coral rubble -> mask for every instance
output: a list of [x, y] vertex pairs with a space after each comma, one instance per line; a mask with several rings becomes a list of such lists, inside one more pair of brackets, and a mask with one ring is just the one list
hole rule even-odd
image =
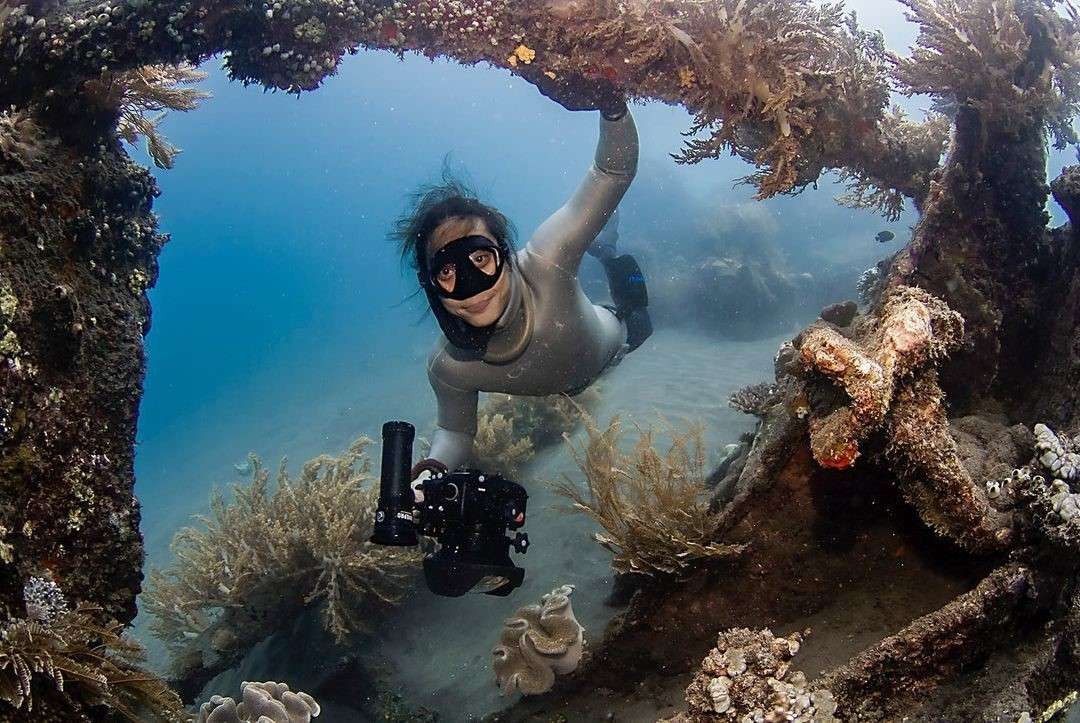
[[519, 608], [514, 616], [504, 622], [499, 644], [492, 650], [492, 664], [501, 692], [505, 695], [518, 691], [526, 695], [534, 695], [548, 692], [554, 684], [556, 675], [563, 675], [573, 672], [581, 659], [584, 643], [584, 630], [574, 615], [570, 598], [573, 592], [573, 586], [564, 585], [541, 597], [540, 603]]
[[838, 719], [833, 716], [836, 706], [828, 689], [811, 686], [802, 672], [791, 669], [791, 660], [801, 647], [802, 637], [798, 632], [786, 637], [775, 637], [769, 630], [755, 631], [743, 628], [723, 631], [719, 634], [717, 646], [707, 655], [686, 693], [690, 713], [671, 718], [669, 723], [708, 723], [714, 721], [796, 721], [802, 723], [832, 723]]

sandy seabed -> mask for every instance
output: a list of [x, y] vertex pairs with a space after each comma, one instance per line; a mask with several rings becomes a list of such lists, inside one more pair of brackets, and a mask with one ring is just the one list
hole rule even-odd
[[[525, 584], [507, 599], [475, 594], [456, 599], [440, 598], [419, 588], [373, 637], [372, 657], [408, 706], [434, 709], [443, 720], [467, 720], [495, 711], [513, 701], [499, 695], [490, 666], [490, 655], [503, 619], [557, 585], [575, 584], [574, 607], [589, 640], [598, 640], [615, 610], [603, 604], [611, 588], [610, 554], [590, 539], [594, 525], [582, 515], [559, 512], [562, 501], [549, 489], [551, 480], [580, 477], [565, 446], [561, 445], [540, 453], [518, 480], [529, 490], [529, 554], [515, 558], [527, 571]], [[266, 455], [271, 468], [283, 450], [296, 463], [322, 452], [337, 453], [359, 434], [376, 434], [386, 418], [416, 419], [421, 432], [435, 410], [423, 376], [423, 356], [357, 372], [342, 366], [340, 379], [322, 377], [314, 388], [323, 392], [296, 396], [291, 404], [279, 399], [249, 402], [243, 410], [223, 399], [220, 406], [235, 411], [232, 418], [217, 416], [219, 428], [190, 442], [199, 455], [180, 456], [181, 464], [164, 467], [155, 479], [139, 481], [154, 492], [141, 491], [148, 564], [161, 566], [168, 561], [168, 543], [176, 529], [204, 509], [212, 482], [236, 478], [231, 466], [253, 448]], [[727, 398], [736, 388], [772, 378], [772, 357], [786, 336], [747, 342], [727, 342], [682, 331], [662, 330], [599, 382], [602, 398], [595, 415], [602, 425], [617, 413], [624, 421], [624, 444], [636, 441], [635, 425], [644, 428], [704, 420], [712, 463], [724, 446], [752, 428], [754, 420], [727, 407]], [[303, 690], [305, 678], [334, 661], [297, 660], [296, 681], [290, 680], [290, 667], [281, 652], [273, 643], [258, 647], [240, 669], [222, 674], [210, 687], [229, 695], [242, 680], [285, 679]], [[149, 645], [156, 664], [163, 662], [163, 651], [148, 638], [145, 618], [138, 618], [135, 632]], [[355, 720], [328, 707], [327, 720]]]

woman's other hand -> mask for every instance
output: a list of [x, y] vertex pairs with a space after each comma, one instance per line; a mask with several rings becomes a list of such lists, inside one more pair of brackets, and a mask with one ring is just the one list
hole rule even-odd
[[545, 73], [538, 68], [518, 68], [519, 74], [526, 80], [536, 86], [541, 93], [571, 111], [600, 111], [605, 119], [614, 121], [624, 116], [627, 110], [624, 94], [606, 78], [577, 75], [557, 75]]
[[428, 458], [417, 462], [412, 469], [411, 473], [412, 481], [411, 486], [413, 490], [415, 500], [417, 504], [422, 503], [424, 499], [423, 491], [418, 487], [425, 481], [439, 473], [444, 473], [448, 472], [448, 468], [442, 463], [434, 459]]

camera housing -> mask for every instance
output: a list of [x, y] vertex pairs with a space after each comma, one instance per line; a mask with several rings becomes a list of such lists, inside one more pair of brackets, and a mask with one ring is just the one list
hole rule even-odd
[[426, 556], [424, 562], [425, 577], [431, 590], [439, 595], [458, 596], [474, 590], [504, 597], [523, 582], [524, 570], [514, 565], [509, 554], [510, 547], [522, 554], [528, 551], [528, 534], [517, 532], [512, 539], [506, 535], [507, 529], [516, 531], [524, 525], [528, 495], [520, 485], [499, 476], [472, 470], [461, 470], [450, 473], [436, 475], [419, 485], [425, 498], [418, 509], [419, 534], [435, 537], [441, 546], [437, 551]]
[[[406, 422], [389, 422], [384, 425], [380, 495], [371, 542], [382, 545], [411, 546], [419, 544], [418, 535], [434, 537], [439, 549], [426, 555], [423, 564], [427, 586], [436, 594], [454, 597], [473, 591], [504, 597], [523, 583], [525, 571], [510, 560], [510, 549], [524, 555], [529, 545], [528, 535], [518, 531], [525, 523], [528, 494], [522, 486], [499, 475], [469, 469], [437, 474], [419, 485], [425, 500], [418, 505], [411, 487], [410, 472], [415, 428]], [[516, 531], [511, 539], [507, 530]]]

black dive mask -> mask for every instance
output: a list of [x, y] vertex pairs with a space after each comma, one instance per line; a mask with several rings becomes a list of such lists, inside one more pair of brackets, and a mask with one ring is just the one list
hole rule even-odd
[[[447, 339], [458, 348], [481, 353], [486, 349], [488, 341], [495, 330], [494, 326], [480, 328], [472, 326], [460, 318], [449, 313], [442, 304], [441, 297], [459, 300], [464, 300], [490, 289], [497, 283], [503, 272], [509, 257], [509, 249], [504, 242], [494, 242], [486, 237], [473, 235], [457, 239], [439, 250], [418, 273], [420, 283], [428, 299], [429, 305]], [[474, 252], [481, 249], [488, 250], [496, 254], [497, 266], [495, 273], [489, 275], [478, 269], [469, 257]], [[455, 283], [453, 291], [447, 293], [431, 275], [447, 264], [453, 264], [455, 269]]]
[[[440, 297], [463, 301], [491, 289], [498, 281], [504, 268], [505, 258], [501, 248], [491, 239], [478, 235], [470, 235], [452, 241], [435, 253], [428, 264], [427, 282]], [[494, 254], [496, 261], [496, 268], [493, 274], [488, 274], [478, 268], [471, 258], [474, 253], [483, 250]], [[454, 285], [452, 291], [446, 291], [438, 281], [439, 272], [448, 266], [454, 268]]]

